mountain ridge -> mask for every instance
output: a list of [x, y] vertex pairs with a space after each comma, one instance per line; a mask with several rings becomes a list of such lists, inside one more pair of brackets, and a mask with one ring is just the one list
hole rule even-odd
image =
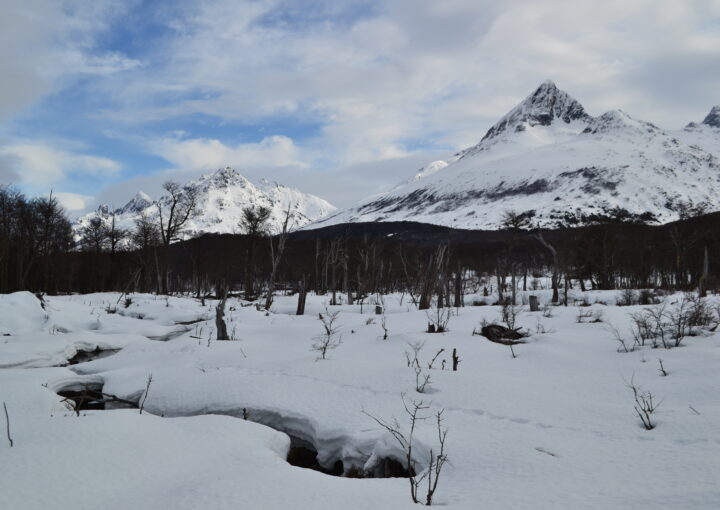
[[[185, 184], [184, 188], [194, 187], [198, 191], [197, 214], [189, 220], [185, 228], [187, 237], [208, 233], [239, 233], [243, 207], [267, 207], [271, 211], [269, 221], [271, 233], [280, 230], [286, 211], [290, 208], [292, 216], [290, 228], [299, 228], [336, 210], [335, 206], [321, 198], [278, 183], [264, 180], [254, 184], [232, 167], [226, 167], [203, 175], [198, 179]], [[106, 205], [101, 205], [95, 210], [78, 218], [74, 224], [75, 237], [80, 238], [82, 230], [94, 218], [99, 218], [108, 225], [114, 212], [116, 222], [121, 228], [132, 229], [137, 219], [144, 215], [155, 218], [157, 211], [157, 202], [140, 190], [124, 206], [113, 211]], [[158, 198], [162, 205], [168, 205], [168, 196]]]
[[503, 213], [508, 210], [527, 213], [538, 226], [558, 226], [562, 224], [581, 224], [595, 218], [620, 214], [657, 223], [673, 221], [688, 207], [720, 210], [720, 130], [712, 126], [716, 112], [720, 123], [720, 109], [713, 108], [701, 125], [693, 124], [678, 132], [665, 130], [651, 123], [633, 117], [621, 110], [611, 110], [596, 117], [589, 115], [581, 104], [550, 81], [546, 81], [493, 125], [477, 144], [459, 152], [447, 160], [430, 163], [412, 178], [383, 193], [368, 198], [351, 207], [312, 224], [309, 229], [337, 223], [363, 221], [417, 221], [460, 228], [492, 229], [501, 227]]

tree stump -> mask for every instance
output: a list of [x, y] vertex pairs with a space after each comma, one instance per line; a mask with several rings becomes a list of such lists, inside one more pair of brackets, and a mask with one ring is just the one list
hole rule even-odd
[[540, 310], [539, 305], [538, 297], [534, 295], [530, 295], [532, 296], [529, 296], [529, 301], [530, 311], [532, 312], [536, 312]]

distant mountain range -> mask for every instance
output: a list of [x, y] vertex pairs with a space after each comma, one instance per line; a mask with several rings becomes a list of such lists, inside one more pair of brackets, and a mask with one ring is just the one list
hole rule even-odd
[[317, 228], [340, 223], [386, 221], [414, 221], [467, 229], [497, 229], [506, 210], [528, 215], [536, 225], [548, 227], [586, 223], [599, 217], [614, 216], [637, 218], [654, 224], [676, 220], [684, 209], [720, 210], [720, 106], [715, 106], [701, 123], [691, 123], [680, 131], [665, 130], [649, 122], [636, 119], [621, 110], [613, 110], [596, 117], [590, 116], [578, 101], [548, 80], [492, 126], [478, 144], [459, 152], [448, 160], [431, 162], [409, 180], [384, 193], [367, 198], [357, 205], [314, 222], [305, 228]]
[[[683, 130], [669, 131], [615, 109], [593, 118], [575, 99], [548, 80], [493, 125], [478, 143], [445, 160], [431, 162], [417, 172], [415, 176], [384, 193], [367, 198], [351, 208], [339, 211], [324, 199], [263, 179], [255, 185], [229, 166], [187, 184], [199, 190], [198, 213], [187, 225], [187, 235], [238, 232], [243, 207], [262, 206], [270, 208], [272, 230], [278, 231], [288, 205], [293, 211], [293, 227], [309, 229], [354, 222], [419, 222], [465, 229], [498, 229], [507, 210], [530, 217], [534, 225], [548, 227], [584, 224], [602, 217], [617, 216], [660, 224], [678, 219], [684, 210], [720, 211], [720, 106], [714, 106], [702, 122], [690, 122]], [[124, 206], [114, 211], [120, 225], [129, 229], [141, 214], [154, 216], [158, 210], [152, 198], [140, 191]], [[109, 222], [112, 209], [105, 205], [77, 220], [75, 227], [77, 233], [95, 216]]]
[[[231, 167], [226, 167], [206, 175], [185, 185], [195, 187], [198, 191], [198, 201], [197, 214], [189, 220], [185, 228], [188, 237], [206, 233], [239, 233], [243, 208], [264, 206], [271, 210], [270, 222], [271, 230], [276, 232], [280, 229], [288, 206], [292, 213], [291, 228], [298, 228], [328, 215], [337, 209], [331, 204], [320, 198], [280, 184], [262, 180], [255, 185]], [[144, 214], [154, 218], [157, 214], [157, 207], [154, 200], [144, 192], [138, 192], [126, 205], [113, 211], [110, 207], [103, 205], [96, 210], [77, 219], [74, 226], [77, 235], [94, 218], [100, 218], [108, 224], [114, 211], [117, 224], [124, 228], [132, 228], [136, 219]], [[167, 203], [169, 197], [159, 197], [160, 203]]]

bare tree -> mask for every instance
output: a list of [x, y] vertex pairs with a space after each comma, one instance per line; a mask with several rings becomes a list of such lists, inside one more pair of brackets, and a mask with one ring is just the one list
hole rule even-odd
[[171, 242], [181, 239], [181, 235], [186, 224], [196, 213], [198, 194], [197, 188], [190, 186], [183, 187], [177, 183], [172, 181], [168, 181], [163, 184], [163, 188], [168, 194], [166, 200], [159, 200], [156, 204], [158, 211], [160, 233], [163, 244], [168, 247]]
[[272, 304], [277, 270], [281, 261], [285, 246], [289, 228], [289, 222], [292, 216], [289, 204], [284, 217], [280, 233], [277, 236], [277, 247], [275, 247], [274, 241], [270, 238], [271, 264], [271, 271], [269, 279], [265, 304], [265, 309], [269, 310]]
[[[419, 359], [419, 355], [425, 344], [424, 340], [423, 342], [408, 343], [409, 347], [411, 348], [412, 352], [405, 351], [407, 366], [413, 368], [415, 375], [415, 390], [419, 393], [424, 393], [426, 389], [431, 383], [431, 374], [423, 372], [425, 371]], [[442, 348], [428, 365], [428, 369], [432, 369], [432, 366], [437, 358], [444, 350]]]
[[511, 300], [505, 300], [502, 304], [501, 309], [501, 313], [502, 321], [506, 324], [509, 329], [513, 330], [520, 329], [516, 327], [517, 318], [521, 311], [523, 307], [515, 305]]
[[122, 241], [127, 238], [129, 234], [128, 230], [118, 226], [116, 222], [116, 212], [111, 210], [109, 224], [105, 225], [105, 236], [110, 249], [110, 253], [114, 254]]
[[[419, 302], [418, 309], [423, 310], [430, 308], [434, 291], [442, 287], [438, 285], [438, 281], [441, 277], [443, 267], [444, 269], [448, 246], [444, 244], [438, 246], [434, 254], [430, 255], [427, 265]], [[442, 293], [438, 293], [438, 306], [442, 308], [440, 302]]]
[[446, 449], [447, 429], [442, 427], [442, 417], [444, 410], [440, 410], [435, 414], [438, 439], [438, 448], [429, 450], [429, 463], [427, 467], [420, 475], [417, 471], [417, 465], [414, 455], [414, 434], [420, 422], [429, 418], [423, 414], [430, 407], [422, 401], [407, 402], [403, 395], [402, 400], [405, 411], [408, 416], [409, 427], [407, 432], [403, 432], [399, 422], [395, 419], [390, 422], [363, 411], [365, 415], [369, 417], [388, 432], [397, 442], [403, 451], [406, 468], [410, 485], [411, 498], [414, 503], [420, 503], [419, 492], [422, 482], [427, 479], [427, 489], [424, 500], [425, 506], [431, 506], [438, 484], [442, 469], [448, 460]]
[[608, 322], [606, 325], [606, 330], [612, 334], [616, 341], [620, 344], [616, 351], [625, 353], [634, 352], [635, 348], [635, 344], [630, 345], [629, 343], [616, 326]]
[[337, 322], [340, 312], [330, 312], [326, 306], [325, 308], [325, 313], [319, 313], [319, 320], [321, 321], [323, 328], [323, 333], [315, 338], [316, 342], [312, 345], [312, 349], [316, 351], [320, 354], [320, 359], [325, 360], [327, 355], [328, 351], [337, 347], [341, 344], [341, 338], [338, 334], [340, 328]]
[[216, 320], [217, 340], [229, 340], [226, 322], [225, 324], [224, 316], [227, 299], [227, 289], [223, 286], [220, 292], [222, 294], [218, 296], [220, 300], [216, 307]]
[[707, 293], [707, 283], [709, 271], [709, 261], [708, 250], [707, 246], [704, 247], [703, 268], [702, 273], [699, 279], [698, 292], [698, 297], [703, 298]]
[[245, 207], [242, 211], [242, 216], [240, 222], [240, 227], [248, 237], [248, 243], [246, 253], [245, 276], [245, 281], [244, 290], [246, 299], [251, 300], [255, 298], [254, 287], [254, 279], [255, 249], [257, 240], [268, 233], [268, 224], [272, 211], [268, 208], [263, 206], [257, 207]]
[[554, 246], [545, 240], [541, 230], [538, 230], [537, 234], [533, 236], [536, 239], [552, 254], [552, 271], [551, 280], [553, 293], [552, 296], [552, 303], [558, 303], [559, 299], [559, 292], [558, 288], [559, 276], [559, 259], [557, 250]]
[[452, 309], [449, 307], [440, 307], [437, 302], [433, 302], [430, 309], [426, 311], [426, 315], [429, 322], [428, 329], [428, 333], [443, 333], [448, 331], [448, 325], [451, 317]]
[[158, 226], [153, 219], [143, 212], [135, 221], [135, 227], [130, 235], [133, 246], [141, 250], [145, 250], [160, 243], [160, 234]]
[[174, 181], [168, 181], [163, 184], [163, 188], [167, 193], [167, 198], [156, 202], [156, 206], [158, 210], [159, 229], [164, 249], [163, 277], [161, 279], [161, 294], [169, 294], [169, 283], [168, 252], [169, 246], [173, 241], [180, 240], [183, 229], [196, 212], [198, 196], [198, 189], [190, 185], [183, 187]]
[[100, 216], [93, 217], [81, 228], [80, 233], [81, 237], [80, 242], [83, 248], [96, 254], [101, 253], [107, 247], [107, 240], [106, 229], [103, 220]]
[[513, 210], [506, 210], [503, 214], [501, 221], [501, 225], [503, 228], [511, 231], [512, 235], [507, 248], [507, 255], [511, 276], [511, 297], [513, 305], [517, 303], [516, 298], [517, 285], [516, 281], [517, 269], [517, 264], [515, 258], [515, 248], [518, 239], [519, 233], [530, 226], [532, 215], [527, 213], [519, 213]]
[[647, 430], [651, 430], [655, 428], [655, 425], [652, 420], [652, 415], [660, 404], [654, 402], [652, 393], [640, 390], [634, 383], [632, 377], [630, 383], [627, 383], [628, 387], [632, 390], [634, 398], [634, 408], [636, 412], [641, 420], [643, 427]]
[[388, 336], [388, 332], [387, 321], [385, 310], [385, 305], [380, 308], [382, 309], [381, 322], [381, 327], [383, 330], [383, 340], [387, 340]]
[[441, 472], [443, 467], [448, 460], [445, 450], [445, 446], [448, 432], [448, 429], [442, 427], [442, 418], [444, 409], [439, 411], [435, 414], [436, 420], [439, 447], [438, 450], [430, 449], [430, 463], [427, 470], [427, 489], [425, 501], [426, 506], [431, 506], [435, 492], [436, 492]]

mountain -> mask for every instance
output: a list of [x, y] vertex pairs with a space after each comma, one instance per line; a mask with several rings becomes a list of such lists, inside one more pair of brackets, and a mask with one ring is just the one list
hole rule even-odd
[[[293, 215], [289, 226], [297, 228], [324, 217], [337, 209], [330, 203], [318, 197], [263, 179], [255, 185], [231, 167], [225, 167], [184, 185], [198, 189], [197, 214], [186, 223], [185, 231], [188, 236], [192, 236], [207, 233], [233, 233], [241, 231], [239, 226], [243, 208], [248, 206], [255, 207], [265, 206], [271, 210], [270, 223], [272, 232], [276, 232], [280, 230], [286, 212], [289, 206]], [[133, 229], [135, 220], [144, 214], [154, 218], [157, 214], [156, 202], [143, 192], [139, 192], [123, 207], [114, 210], [116, 224], [123, 228]], [[76, 236], [94, 218], [99, 217], [109, 224], [113, 210], [107, 205], [101, 205], [98, 209], [79, 218], [74, 225]], [[165, 196], [159, 199], [161, 204], [167, 205], [169, 198]]]
[[693, 122], [689, 123], [683, 130], [678, 133], [678, 137], [685, 142], [691, 145], [695, 145], [701, 147], [715, 155], [720, 155], [720, 106], [714, 106], [701, 123]]
[[707, 115], [703, 121], [703, 124], [712, 127], [716, 128], [720, 128], [720, 106], [714, 106], [711, 110], [709, 114]]
[[584, 224], [599, 217], [616, 216], [658, 223], [676, 220], [688, 206], [720, 210], [720, 108], [715, 107], [701, 124], [691, 124], [681, 131], [669, 131], [635, 118], [620, 110], [613, 110], [596, 117], [589, 115], [577, 100], [548, 80], [493, 125], [476, 145], [459, 152], [448, 160], [431, 162], [410, 179], [381, 194], [365, 199], [355, 206], [313, 223], [305, 228], [317, 228], [339, 223], [381, 221], [415, 221], [460, 228], [495, 229], [501, 226], [504, 213], [510, 210], [531, 216], [535, 225], [552, 227], [567, 224]]

